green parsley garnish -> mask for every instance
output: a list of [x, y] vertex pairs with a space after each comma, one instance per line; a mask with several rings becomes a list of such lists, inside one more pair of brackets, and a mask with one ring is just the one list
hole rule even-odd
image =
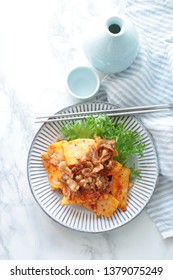
[[[116, 142], [116, 148], [118, 152], [118, 157], [114, 158], [125, 166], [128, 161], [130, 156], [137, 154], [141, 157], [143, 156], [143, 152], [146, 146], [141, 142], [141, 138], [140, 134], [135, 132], [131, 130], [124, 129], [122, 122], [115, 124], [112, 118], [106, 115], [99, 115], [95, 117], [91, 115], [84, 120], [78, 120], [73, 123], [71, 122], [67, 123], [61, 130], [64, 135], [65, 139], [70, 140], [81, 138], [94, 138], [95, 134], [103, 139], [114, 139]], [[131, 170], [132, 176], [135, 177], [140, 176], [140, 172], [132, 166]]]

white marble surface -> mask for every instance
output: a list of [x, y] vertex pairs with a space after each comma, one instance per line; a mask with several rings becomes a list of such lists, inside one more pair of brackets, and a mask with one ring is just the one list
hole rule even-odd
[[74, 66], [87, 63], [82, 50], [83, 37], [90, 27], [92, 22], [119, 12], [124, 12], [126, 2], [113, 0], [72, 0], [32, 0], [28, 1], [16, 0], [0, 1], [0, 140], [0, 259], [173, 259], [173, 238], [164, 240], [147, 214], [145, 210], [130, 223], [114, 231], [98, 234], [89, 234], [78, 232], [65, 228], [51, 220], [38, 206], [31, 194], [27, 179], [27, 155], [32, 140], [40, 125], [34, 123], [35, 117], [39, 115], [52, 114], [64, 107], [78, 102], [69, 96], [66, 90], [66, 74]]

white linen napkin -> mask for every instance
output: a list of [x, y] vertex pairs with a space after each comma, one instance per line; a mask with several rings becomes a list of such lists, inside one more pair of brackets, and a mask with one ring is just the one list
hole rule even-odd
[[[169, 103], [173, 102], [173, 34], [171, 30], [173, 25], [173, 0], [164, 1], [160, 0], [156, 1], [148, 0], [129, 0], [126, 9], [126, 15], [136, 26], [138, 30], [140, 38], [140, 51], [134, 63], [126, 70], [118, 74], [111, 74], [106, 76], [102, 83], [99, 96], [100, 100], [105, 98], [105, 92], [108, 101], [121, 107], [136, 106]], [[141, 119], [143, 123], [153, 136], [158, 155], [160, 170], [159, 180], [154, 193], [146, 209], [148, 213], [153, 220], [163, 237], [166, 238], [173, 236], [173, 111], [166, 113], [157, 113], [142, 116]]]

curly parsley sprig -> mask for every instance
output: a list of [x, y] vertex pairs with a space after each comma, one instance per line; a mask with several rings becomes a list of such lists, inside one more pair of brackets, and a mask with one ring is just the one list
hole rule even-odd
[[[131, 130], [125, 129], [122, 122], [115, 124], [112, 118], [106, 115], [99, 115], [95, 117], [91, 115], [84, 120], [78, 120], [72, 123], [72, 122], [67, 123], [61, 130], [64, 135], [65, 139], [70, 140], [81, 138], [94, 138], [94, 134], [104, 139], [114, 139], [116, 142], [116, 149], [118, 152], [118, 157], [115, 159], [121, 163], [125, 166], [130, 156], [137, 154], [141, 157], [143, 156], [143, 152], [145, 148], [145, 144], [141, 143], [141, 135], [138, 133]], [[133, 176], [139, 176], [139, 170], [132, 168], [132, 173], [137, 175]]]

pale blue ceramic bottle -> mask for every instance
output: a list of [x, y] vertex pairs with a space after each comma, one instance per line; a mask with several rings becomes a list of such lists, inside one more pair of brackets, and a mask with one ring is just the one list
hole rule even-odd
[[137, 30], [135, 26], [126, 18], [116, 16], [108, 18], [102, 28], [98, 28], [93, 34], [91, 33], [89, 37], [87, 37], [84, 43], [84, 51], [88, 59], [93, 66], [97, 69], [103, 72], [108, 73], [118, 73], [128, 68], [134, 61], [137, 55], [139, 48], [139, 38]]

